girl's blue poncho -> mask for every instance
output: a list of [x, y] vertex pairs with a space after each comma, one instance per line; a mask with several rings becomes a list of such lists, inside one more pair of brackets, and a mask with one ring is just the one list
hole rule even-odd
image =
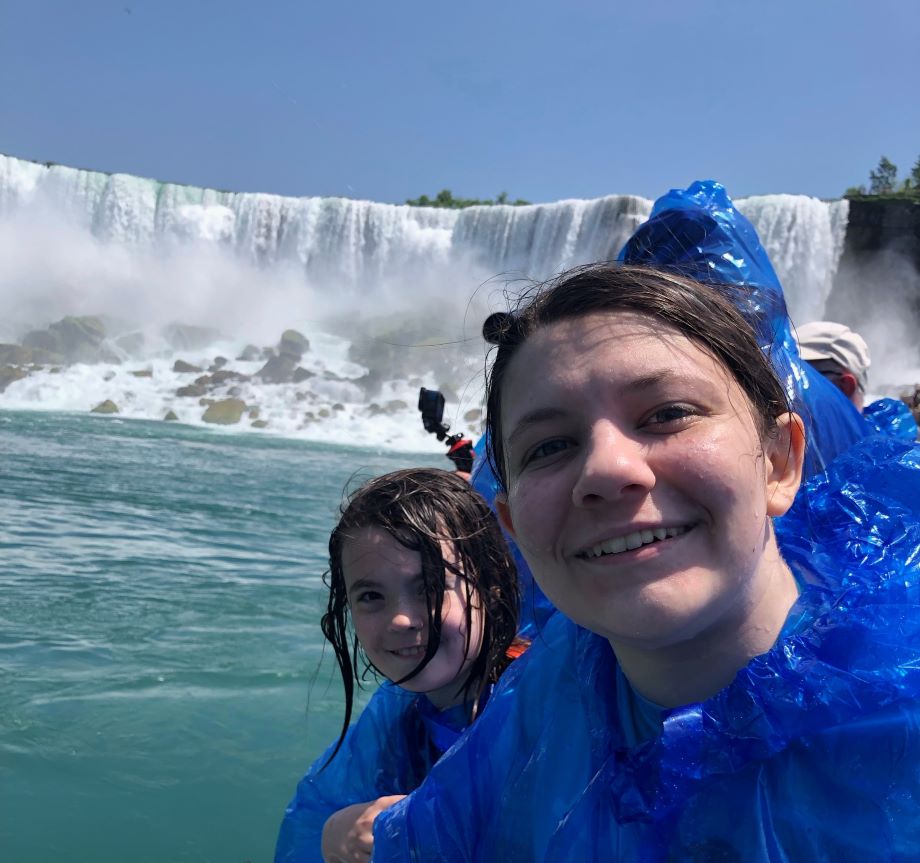
[[285, 812], [276, 847], [275, 863], [322, 863], [321, 840], [323, 826], [330, 815], [346, 806], [375, 800], [380, 797], [408, 793], [417, 788], [440, 755], [454, 743], [468, 724], [468, 711], [465, 705], [439, 713], [424, 695], [414, 694], [385, 681], [372, 697], [356, 723], [350, 727], [339, 752], [326, 768], [322, 769], [335, 747], [331, 746], [313, 765], [298, 785], [295, 795]]
[[862, 441], [807, 484], [790, 513], [775, 523], [781, 549], [804, 586], [774, 647], [741, 670], [731, 685], [707, 701], [664, 712], [659, 731], [643, 741], [621, 709], [626, 681], [606, 640], [555, 614], [527, 653], [504, 676], [475, 726], [435, 765], [420, 789], [376, 818], [374, 863], [429, 860], [510, 863], [529, 861], [772, 861], [916, 861], [920, 854], [920, 449], [890, 437], [876, 435]]

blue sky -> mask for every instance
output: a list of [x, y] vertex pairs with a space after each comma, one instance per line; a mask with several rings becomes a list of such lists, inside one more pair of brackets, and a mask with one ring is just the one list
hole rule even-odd
[[446, 187], [467, 197], [490, 197], [502, 190], [535, 201], [629, 192], [651, 197], [705, 175], [722, 180], [734, 196], [783, 191], [833, 198], [865, 178], [883, 152], [898, 164], [903, 177], [920, 154], [920, 5], [909, 0], [729, 0], [605, 2], [598, 0], [468, 0], [464, 4], [422, 0], [312, 2], [299, 0], [5, 0], [0, 8], [0, 153], [108, 171], [121, 171], [194, 185], [295, 195], [338, 195], [396, 202]]

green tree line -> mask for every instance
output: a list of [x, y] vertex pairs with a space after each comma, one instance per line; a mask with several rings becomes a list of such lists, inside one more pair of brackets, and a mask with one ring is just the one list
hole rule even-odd
[[844, 192], [844, 197], [878, 196], [920, 197], [920, 155], [917, 159], [908, 176], [898, 181], [898, 167], [886, 156], [882, 156], [876, 168], [869, 172], [869, 184], [850, 187]]
[[433, 199], [424, 194], [416, 199], [407, 199], [406, 204], [413, 206], [458, 209], [474, 206], [503, 205], [521, 206], [532, 203], [522, 199], [509, 200], [507, 192], [500, 192], [495, 199], [479, 199], [454, 197], [450, 189], [442, 189]]

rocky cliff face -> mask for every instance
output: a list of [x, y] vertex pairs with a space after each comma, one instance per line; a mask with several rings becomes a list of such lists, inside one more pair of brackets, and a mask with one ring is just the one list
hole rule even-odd
[[881, 198], [877, 199], [855, 199], [850, 202], [849, 217], [845, 240], [844, 254], [856, 258], [884, 250], [894, 251], [913, 261], [916, 268], [920, 271], [920, 198], [908, 199]]
[[827, 319], [843, 321], [865, 335], [872, 345], [874, 366], [877, 359], [890, 365], [915, 368], [920, 362], [920, 199], [879, 198], [851, 200], [843, 253], [824, 315]]

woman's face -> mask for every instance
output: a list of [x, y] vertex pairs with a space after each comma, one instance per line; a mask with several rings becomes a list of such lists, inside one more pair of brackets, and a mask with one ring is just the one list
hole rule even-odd
[[[342, 564], [350, 610], [357, 637], [373, 666], [390, 680], [395, 682], [412, 673], [423, 659], [429, 636], [428, 613], [420, 552], [408, 549], [387, 532], [377, 528], [364, 528], [347, 540], [342, 548]], [[479, 651], [482, 639], [482, 611], [475, 604], [471, 616], [473, 626], [467, 654], [467, 588], [462, 579], [446, 569], [439, 648], [419, 675], [399, 685], [408, 690], [426, 694], [436, 707], [443, 708], [458, 701], [458, 693]], [[442, 543], [442, 554], [446, 562], [455, 562], [454, 549], [447, 543]]]
[[545, 593], [569, 618], [617, 643], [652, 649], [688, 642], [755, 605], [777, 576], [778, 560], [767, 516], [785, 513], [798, 487], [798, 463], [790, 456], [789, 418], [781, 418], [777, 435], [763, 443], [745, 394], [728, 372], [696, 343], [652, 317], [630, 312], [596, 313], [550, 325], [532, 335], [511, 362], [504, 381], [501, 422], [507, 462], [508, 495], [498, 503], [500, 517], [512, 533]]

